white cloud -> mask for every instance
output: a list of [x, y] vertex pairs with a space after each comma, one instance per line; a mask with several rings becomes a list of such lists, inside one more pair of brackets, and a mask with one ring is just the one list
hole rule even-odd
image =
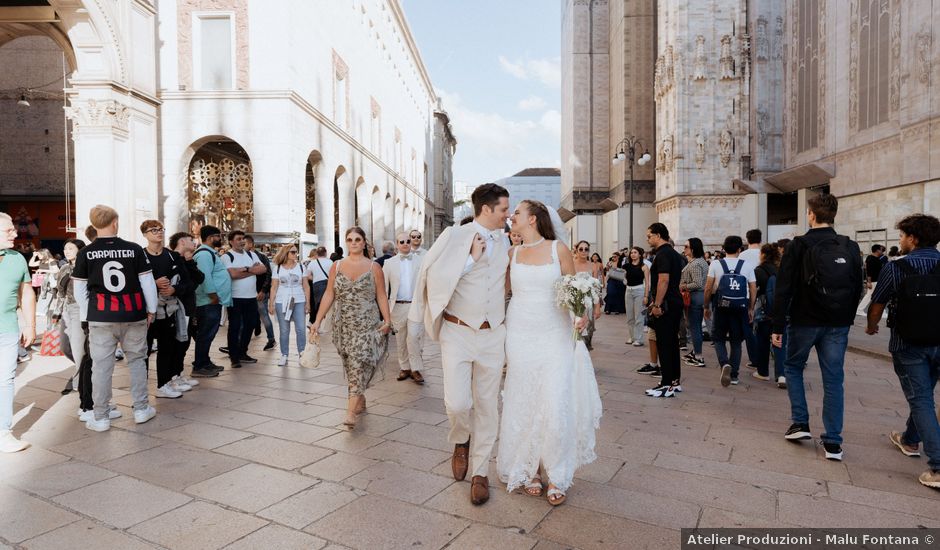
[[560, 139], [561, 133], [561, 124], [562, 120], [561, 115], [558, 111], [554, 110], [544, 112], [540, 120], [540, 124], [545, 130], [550, 132], [555, 137]]
[[519, 101], [518, 108], [525, 111], [539, 111], [545, 108], [547, 104], [545, 100], [538, 96], [532, 95]]
[[498, 55], [498, 60], [502, 69], [509, 74], [521, 80], [536, 80], [551, 88], [560, 88], [561, 78], [560, 57], [552, 58], [532, 59], [528, 59], [521, 61], [512, 61], [502, 55]]

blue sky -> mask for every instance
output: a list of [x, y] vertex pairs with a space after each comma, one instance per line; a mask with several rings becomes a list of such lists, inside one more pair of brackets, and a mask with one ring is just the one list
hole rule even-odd
[[454, 180], [476, 185], [510, 175], [528, 167], [560, 165], [560, 6], [558, 0], [400, 0], [432, 81], [450, 116], [458, 142], [454, 165]]

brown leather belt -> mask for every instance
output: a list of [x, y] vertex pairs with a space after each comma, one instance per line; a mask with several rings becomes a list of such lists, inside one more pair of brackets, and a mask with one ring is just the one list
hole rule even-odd
[[395, 303], [398, 304], [408, 304], [412, 303], [412, 301], [396, 300]]
[[[470, 328], [474, 328], [469, 325], [457, 317], [445, 312], [444, 311], [443, 317], [446, 321], [463, 326]], [[492, 328], [488, 321], [484, 321], [479, 328], [481, 330], [488, 329]]]

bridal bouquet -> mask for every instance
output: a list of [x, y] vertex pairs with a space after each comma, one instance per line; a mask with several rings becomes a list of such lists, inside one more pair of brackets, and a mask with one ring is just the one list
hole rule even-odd
[[[557, 280], [555, 284], [556, 298], [557, 305], [571, 312], [576, 319], [584, 316], [586, 312], [591, 312], [595, 304], [600, 303], [601, 293], [601, 287], [600, 282], [588, 273], [581, 272], [571, 275], [566, 275]], [[582, 340], [581, 331], [575, 330], [575, 340]]]

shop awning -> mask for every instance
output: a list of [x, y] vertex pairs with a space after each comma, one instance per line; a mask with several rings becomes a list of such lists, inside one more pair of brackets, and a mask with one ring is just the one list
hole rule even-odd
[[835, 175], [835, 163], [829, 162], [813, 162], [784, 171], [765, 178], [766, 182], [783, 192], [791, 192], [803, 189], [827, 185]]

